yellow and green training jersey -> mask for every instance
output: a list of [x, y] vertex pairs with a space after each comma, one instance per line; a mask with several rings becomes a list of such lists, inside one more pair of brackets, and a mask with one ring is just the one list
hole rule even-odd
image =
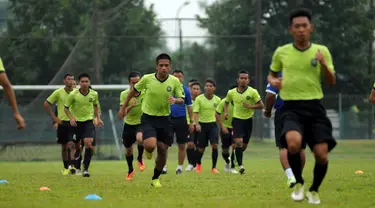
[[[127, 113], [124, 119], [124, 123], [128, 124], [129, 125], [136, 125], [141, 124], [141, 117], [143, 113], [142, 110], [142, 104], [144, 93], [145, 92], [141, 92], [137, 97], [132, 98], [132, 99], [126, 107], [130, 106], [134, 99], [136, 101], [136, 105]], [[127, 97], [130, 91], [129, 89], [122, 92], [121, 91], [120, 100], [120, 106], [123, 105], [123, 104]]]
[[198, 114], [199, 115], [198, 122], [203, 123], [209, 123], [216, 122], [216, 116], [215, 118], [216, 110], [216, 109], [219, 104], [221, 100], [218, 96], [214, 95], [211, 99], [208, 99], [205, 94], [202, 94], [197, 97], [196, 97], [195, 101], [193, 105], [193, 112]]
[[237, 88], [236, 88], [229, 90], [225, 99], [226, 103], [233, 103], [233, 118], [235, 118], [245, 120], [250, 118], [254, 115], [255, 109], [249, 109], [244, 107], [244, 103], [248, 103], [250, 105], [254, 105], [260, 101], [261, 99], [259, 94], [257, 90], [251, 87], [247, 87], [247, 89], [243, 92], [242, 93], [238, 92]]
[[185, 95], [184, 96], [184, 91], [181, 83], [178, 78], [174, 77], [173, 75], [169, 75], [167, 79], [162, 81], [157, 79], [156, 73], [151, 73], [153, 74], [148, 74], [143, 76], [140, 80], [133, 88], [138, 92], [144, 91], [144, 97], [142, 103], [142, 109], [143, 113], [153, 116], [169, 116], [171, 112], [170, 105], [168, 101], [169, 96], [173, 96], [176, 98], [180, 98], [184, 99]]
[[[194, 125], [195, 125], [195, 123], [194, 118], [190, 119], [190, 117], [189, 115], [187, 105], [186, 108], [186, 114], [187, 124], [190, 125], [190, 121], [191, 119], [192, 120]], [[193, 105], [191, 106], [193, 109], [194, 101], [195, 100], [192, 100]]]
[[66, 91], [65, 88], [60, 88], [56, 90], [45, 100], [50, 104], [57, 104], [57, 114], [58, 118], [62, 121], [69, 121], [69, 117], [66, 114], [64, 110], [64, 105], [70, 93], [71, 92]]
[[94, 119], [94, 106], [95, 106], [99, 105], [98, 94], [95, 90], [89, 89], [89, 91], [86, 95], [82, 94], [80, 90], [76, 89], [70, 93], [65, 103], [65, 107], [69, 108], [72, 113], [78, 122], [82, 122], [92, 120]]
[[329, 69], [335, 72], [331, 55], [329, 50], [325, 45], [311, 44], [310, 47], [302, 51], [298, 49], [292, 44], [288, 44], [277, 48], [273, 55], [270, 70], [276, 73], [282, 72], [282, 86], [280, 92], [280, 97], [284, 100], [309, 100], [322, 99], [323, 95], [321, 83], [321, 67], [319, 62], [316, 58], [316, 55], [319, 50], [323, 54], [326, 63]]
[[0, 73], [3, 72], [5, 72], [5, 69], [3, 65], [2, 59], [0, 57]]
[[224, 127], [228, 128], [232, 128], [233, 110], [233, 102], [229, 103], [228, 110], [228, 117], [227, 121], [224, 117], [224, 111], [225, 99], [226, 98], [222, 99], [216, 109], [216, 111], [219, 115], [220, 114], [222, 122], [223, 122]]

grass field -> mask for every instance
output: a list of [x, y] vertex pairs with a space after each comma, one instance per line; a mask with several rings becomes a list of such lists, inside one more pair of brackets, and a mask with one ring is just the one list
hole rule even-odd
[[[298, 203], [292, 202], [290, 198], [291, 189], [286, 188], [286, 178], [279, 163], [277, 150], [272, 142], [255, 142], [250, 144], [245, 156], [246, 175], [235, 175], [222, 172], [218, 175], [211, 175], [210, 170], [211, 162], [210, 158], [211, 150], [207, 149], [202, 174], [192, 173], [186, 173], [176, 176], [174, 172], [176, 167], [176, 147], [171, 148], [168, 161], [169, 173], [161, 177], [163, 188], [159, 189], [150, 188], [150, 181], [153, 171], [153, 161], [146, 161], [147, 169], [142, 173], [137, 172], [133, 181], [125, 181], [126, 161], [93, 161], [91, 169], [92, 178], [84, 178], [77, 176], [61, 176], [62, 162], [0, 162], [0, 179], [7, 179], [9, 184], [0, 184], [0, 208], [15, 207], [70, 207], [74, 206], [85, 207], [216, 207], [314, 207], [305, 201]], [[331, 153], [328, 172], [320, 191], [322, 203], [319, 207], [375, 207], [374, 195], [375, 191], [375, 141], [360, 140], [356, 141], [339, 141], [337, 148]], [[313, 159], [309, 150], [304, 175], [307, 188], [312, 183]], [[89, 194], [96, 194], [104, 199], [100, 201], [85, 201], [84, 197]], [[39, 191], [40, 186], [48, 186], [52, 191]], [[223, 168], [223, 161], [220, 156], [218, 166], [220, 172]], [[355, 174], [355, 170], [361, 170], [365, 173], [361, 175]], [[55, 154], [59, 154], [58, 150]]]

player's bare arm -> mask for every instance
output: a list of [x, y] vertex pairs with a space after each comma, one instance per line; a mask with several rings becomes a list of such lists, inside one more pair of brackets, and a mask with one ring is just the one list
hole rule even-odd
[[228, 134], [229, 133], [228, 129], [224, 126], [223, 122], [219, 113], [216, 112], [215, 116], [218, 124], [219, 124], [221, 130], [224, 134]]
[[169, 96], [168, 99], [168, 103], [172, 105], [173, 104], [184, 104], [184, 102], [185, 102], [183, 98], [174, 98], [173, 96]]
[[118, 113], [118, 117], [120, 120], [124, 120], [123, 119], [125, 115], [126, 109], [126, 105], [127, 107], [129, 103], [132, 98], [136, 96], [138, 92], [133, 88], [131, 89], [130, 89], [128, 94], [123, 104], [121, 105], [120, 110]]
[[6, 74], [7, 73], [0, 73], [0, 83], [2, 86], [5, 94], [8, 99], [9, 104], [11, 107], [14, 114], [14, 117], [18, 125], [17, 127], [18, 129], [22, 129], [25, 128], [25, 122], [23, 118], [20, 114], [18, 110], [18, 107], [15, 95], [11, 83], [8, 78]]
[[199, 114], [198, 113], [194, 113], [194, 117], [196, 126], [196, 130], [197, 132], [201, 132], [201, 127], [199, 123]]
[[190, 133], [194, 132], [194, 119], [192, 119], [194, 115], [193, 113], [192, 106], [187, 106], [188, 114], [190, 119], [189, 128]]
[[369, 99], [372, 104], [375, 104], [375, 89], [372, 89], [371, 93], [370, 94]]
[[262, 100], [259, 100], [255, 105], [251, 105], [245, 102], [243, 104], [245, 108], [252, 109], [262, 109], [264, 108], [264, 104], [263, 104]]
[[226, 119], [227, 121], [228, 117], [228, 112], [229, 104], [230, 103], [226, 102], [224, 104], [224, 119]]
[[97, 126], [100, 127], [104, 126], [104, 123], [101, 119], [101, 113], [97, 105], [94, 105], [94, 111], [96, 118], [97, 122]]
[[280, 90], [281, 88], [281, 81], [282, 79], [277, 77], [277, 73], [270, 71], [267, 78], [268, 81], [271, 85], [272, 86], [277, 89]]
[[77, 126], [75, 117], [73, 116], [72, 115], [68, 107], [66, 106], [64, 106], [64, 110], [67, 116], [69, 117], [71, 127], [72, 126]]
[[50, 115], [55, 125], [56, 124], [62, 124], [62, 121], [57, 117], [53, 111], [50, 103], [46, 101], [44, 103], [44, 107], [45, 109]]
[[266, 101], [265, 106], [264, 116], [267, 117], [271, 117], [272, 111], [272, 109], [276, 101], [276, 95], [272, 93], [267, 92], [266, 94], [265, 103]]
[[331, 68], [330, 70], [325, 60], [324, 56], [322, 52], [318, 50], [318, 52], [316, 54], [316, 58], [320, 63], [321, 68], [323, 73], [322, 73], [325, 78], [325, 80], [327, 83], [327, 84], [331, 85], [331, 86], [336, 84], [336, 77], [334, 73], [333, 73]]

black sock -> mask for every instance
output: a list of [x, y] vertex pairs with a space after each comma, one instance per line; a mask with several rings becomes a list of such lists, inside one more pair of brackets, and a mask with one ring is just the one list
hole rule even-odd
[[203, 153], [198, 151], [198, 148], [195, 153], [196, 153], [196, 164], [200, 164], [199, 165], [201, 164], [201, 160], [203, 156]]
[[128, 169], [129, 169], [128, 173], [130, 173], [134, 170], [133, 167], [133, 162], [134, 158], [133, 154], [129, 156], [126, 155], [126, 160], [128, 165]]
[[296, 182], [299, 183], [304, 184], [304, 181], [302, 177], [301, 162], [301, 160], [300, 153], [294, 154], [292, 154], [288, 152], [288, 160], [291, 168], [296, 179]]
[[194, 168], [196, 167], [197, 157], [196, 149], [194, 148], [192, 148], [191, 153], [192, 157], [191, 155], [191, 160], [193, 161], [191, 161]]
[[318, 190], [327, 172], [328, 166], [328, 160], [326, 164], [321, 164], [315, 163], [314, 170], [314, 176], [312, 185], [309, 190], [309, 191], [313, 191], [318, 192]]
[[70, 168], [69, 167], [69, 161], [65, 161], [65, 159], [63, 162], [65, 170], [66, 169]]
[[229, 164], [230, 163], [229, 158], [229, 153], [226, 153], [222, 152], [222, 156], [226, 164]]
[[77, 150], [75, 153], [74, 158], [75, 156], [74, 161], [74, 165], [76, 169], [80, 169], [81, 163], [81, 152]]
[[235, 155], [234, 150], [232, 150], [231, 157], [231, 168], [235, 168]]
[[241, 147], [236, 147], [235, 151], [235, 155], [239, 166], [242, 166], [243, 155], [243, 151]]
[[154, 174], [152, 178], [152, 180], [157, 179], [158, 179], [162, 172], [162, 170], [157, 170], [159, 169], [154, 168]]
[[218, 159], [218, 149], [212, 149], [212, 169], [215, 168], [216, 168], [217, 161]]
[[144, 150], [144, 146], [142, 145], [137, 144], [139, 145], [137, 145], [138, 151], [138, 157], [137, 158], [138, 162], [142, 163], [142, 158]]
[[84, 165], [84, 170], [88, 170], [88, 168], [89, 168], [92, 156], [92, 149], [90, 148], [85, 148], [84, 159], [83, 163]]
[[186, 153], [188, 161], [189, 164], [193, 164], [193, 159], [192, 158], [194, 153], [194, 149], [192, 148], [187, 148], [186, 151]]

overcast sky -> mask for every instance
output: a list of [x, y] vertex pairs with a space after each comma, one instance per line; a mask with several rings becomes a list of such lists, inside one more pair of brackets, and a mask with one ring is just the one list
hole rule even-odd
[[[176, 18], [176, 13], [179, 7], [184, 4], [185, 0], [145, 0], [147, 6], [154, 3], [154, 10], [158, 16], [158, 18]], [[199, 2], [204, 2], [211, 3], [216, 0], [188, 0], [190, 3], [186, 6], [184, 6], [179, 15], [180, 18], [194, 18], [197, 14], [201, 16], [205, 16], [204, 9], [200, 8]], [[196, 36], [205, 35], [207, 31], [200, 29], [197, 25], [197, 21], [182, 21], [182, 30], [183, 36]], [[167, 36], [178, 36], [178, 26], [177, 21], [165, 20], [161, 22], [163, 30]], [[173, 50], [177, 49], [179, 45], [179, 41], [177, 37], [175, 38], [168, 38], [168, 47]], [[201, 38], [196, 39], [186, 37], [183, 41], [194, 41], [201, 42], [205, 40]]]

